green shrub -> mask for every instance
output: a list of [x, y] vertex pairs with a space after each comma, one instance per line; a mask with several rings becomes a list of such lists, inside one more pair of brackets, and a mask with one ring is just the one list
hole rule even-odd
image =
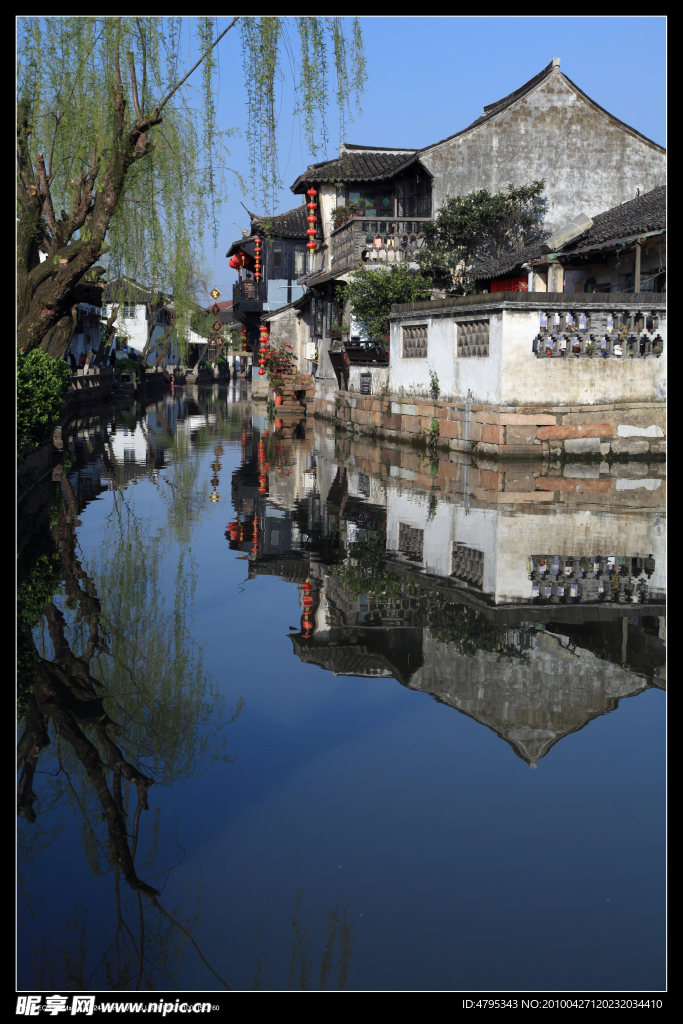
[[25, 452], [26, 448], [35, 449], [47, 441], [63, 412], [65, 398], [71, 384], [71, 369], [66, 362], [54, 359], [40, 349], [34, 349], [26, 355], [20, 352], [17, 356], [17, 452]]

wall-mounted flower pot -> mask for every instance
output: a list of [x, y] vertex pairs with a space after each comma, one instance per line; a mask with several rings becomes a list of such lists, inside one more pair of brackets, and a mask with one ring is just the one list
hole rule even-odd
[[283, 401], [283, 396], [279, 395], [275, 395], [274, 402], [276, 406], [282, 405]]

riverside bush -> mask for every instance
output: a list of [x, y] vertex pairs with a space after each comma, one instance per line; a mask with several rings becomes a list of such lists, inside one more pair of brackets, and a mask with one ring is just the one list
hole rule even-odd
[[34, 349], [26, 355], [20, 351], [17, 356], [17, 454], [25, 457], [27, 450], [33, 450], [46, 442], [62, 414], [64, 406], [64, 400], [71, 384], [72, 375], [69, 365], [63, 361], [54, 359], [40, 349]]

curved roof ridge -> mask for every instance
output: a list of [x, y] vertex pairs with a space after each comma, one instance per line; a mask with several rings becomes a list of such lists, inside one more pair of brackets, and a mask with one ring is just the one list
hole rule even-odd
[[502, 108], [508, 106], [546, 78], [552, 72], [554, 65], [552, 60], [544, 69], [523, 85], [519, 87], [501, 99], [483, 107], [483, 113], [486, 114], [493, 111], [498, 107]]
[[566, 75], [560, 69], [559, 65], [555, 65], [551, 62], [548, 66], [522, 86], [495, 103], [484, 106], [484, 113], [465, 128], [437, 142], [425, 146], [417, 152], [423, 153], [465, 134], [474, 128], [488, 121], [526, 95], [555, 73], [566, 81], [585, 100], [615, 123], [661, 151], [666, 152], [665, 148], [636, 129], [624, 122], [604, 108], [589, 96]]

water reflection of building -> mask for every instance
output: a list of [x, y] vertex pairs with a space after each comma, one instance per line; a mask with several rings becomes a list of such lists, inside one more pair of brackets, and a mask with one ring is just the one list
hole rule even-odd
[[[306, 594], [304, 580], [312, 580], [309, 614], [312, 629], [291, 635], [294, 653], [303, 661], [339, 675], [395, 679], [407, 687], [425, 692], [495, 731], [532, 767], [561, 739], [617, 706], [620, 699], [664, 683], [664, 639], [665, 589], [662, 510], [655, 508], [480, 508], [463, 497], [419, 491], [394, 475], [368, 476], [338, 457], [332, 437], [320, 434], [288, 452], [289, 475], [278, 478], [261, 503], [259, 548], [251, 557], [251, 574], [275, 574], [299, 586], [302, 611]], [[368, 537], [385, 551], [380, 565], [390, 584], [382, 590], [349, 586], [339, 569], [340, 562]], [[258, 477], [252, 476], [254, 502]]]

